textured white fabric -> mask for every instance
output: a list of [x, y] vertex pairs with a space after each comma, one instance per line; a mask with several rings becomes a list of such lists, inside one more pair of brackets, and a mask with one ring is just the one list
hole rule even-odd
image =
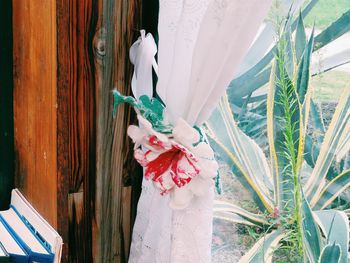
[[214, 0], [210, 5], [202, 24], [196, 46], [194, 51], [191, 78], [189, 86], [190, 92], [185, 105], [186, 111], [186, 120], [191, 124], [195, 124], [199, 125], [208, 119], [212, 111], [217, 105], [229, 83], [233, 78], [237, 69], [253, 40], [260, 25], [265, 17], [272, 0]]
[[158, 50], [158, 61], [162, 66], [159, 70], [157, 87], [157, 92], [160, 97], [164, 99], [166, 98], [166, 86], [168, 82], [171, 73], [172, 63], [174, 55], [174, 51], [175, 39], [177, 31], [178, 25], [182, 12], [182, 8], [184, 0], [169, 0], [165, 1], [161, 0], [159, 3], [159, 23], [158, 30], [160, 38], [158, 43], [159, 47], [165, 47]]
[[[191, 125], [200, 124], [208, 118], [235, 72], [245, 53], [253, 40], [256, 33], [271, 4], [271, 0], [160, 0], [158, 65], [159, 69], [157, 91], [166, 106], [170, 121], [175, 124], [178, 118], [182, 117]], [[169, 205], [169, 195], [161, 196], [150, 181], [144, 180], [134, 229], [129, 263], [211, 263], [212, 211], [214, 192], [213, 188], [204, 196], [195, 198], [188, 207], [182, 210], [170, 210]]]
[[[170, 70], [166, 79], [163, 82], [161, 70], [159, 76], [159, 81], [157, 85], [157, 92], [166, 104], [169, 115], [171, 121], [175, 122], [177, 118], [185, 116], [185, 109], [184, 105], [188, 98], [190, 78], [191, 74], [193, 52], [196, 42], [203, 17], [208, 6], [209, 0], [184, 0], [181, 9], [180, 19], [176, 21], [169, 21], [169, 15], [172, 11], [171, 6], [167, 4], [174, 1], [160, 1], [159, 26], [159, 58], [158, 63], [162, 69], [164, 63]], [[169, 33], [167, 31], [174, 26], [177, 22], [174, 42], [170, 43], [168, 39], [163, 42], [164, 38], [167, 38]], [[168, 55], [168, 52], [173, 53]], [[167, 26], [165, 22], [169, 23]]]

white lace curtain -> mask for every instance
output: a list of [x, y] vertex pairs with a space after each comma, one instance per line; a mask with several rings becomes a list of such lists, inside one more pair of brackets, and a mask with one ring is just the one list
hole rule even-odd
[[[270, 7], [272, 0], [160, 0], [159, 21], [158, 79], [157, 92], [165, 104], [170, 121], [175, 124], [178, 118], [182, 118], [192, 125], [201, 125], [209, 116], [223, 94], [255, 36]], [[214, 192], [211, 188], [208, 193], [201, 197], [195, 197], [187, 208], [180, 210], [172, 210], [169, 206], [169, 195], [161, 196], [151, 181], [144, 180], [134, 228], [129, 263], [206, 263], [211, 261], [212, 211]], [[152, 66], [156, 66], [153, 60], [156, 50], [151, 36], [143, 36], [131, 50], [131, 58], [135, 66], [135, 76], [133, 80], [133, 90], [136, 97], [145, 94], [150, 94]]]

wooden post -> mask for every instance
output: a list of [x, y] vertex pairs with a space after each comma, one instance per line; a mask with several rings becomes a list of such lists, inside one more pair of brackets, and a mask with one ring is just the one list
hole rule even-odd
[[56, 11], [54, 1], [31, 1], [13, 0], [13, 28], [14, 74], [14, 116], [16, 167], [16, 185], [24, 192], [26, 196], [53, 226], [57, 228], [57, 170], [56, 157], [57, 153], [56, 134], [56, 116], [57, 110], [56, 95], [56, 71], [57, 67], [56, 32]]
[[121, 0], [117, 1], [109, 0], [102, 0], [94, 43], [95, 51], [97, 97], [97, 162], [94, 230], [93, 234], [94, 262], [126, 262], [131, 231], [130, 215], [131, 201], [131, 189], [123, 187], [123, 176], [130, 172], [129, 159], [130, 150], [129, 140], [126, 134], [126, 130], [130, 117], [130, 108], [123, 106], [119, 107], [115, 118], [112, 117], [112, 104], [113, 100], [111, 91], [115, 86], [122, 94], [129, 94], [130, 90], [131, 68], [129, 61], [129, 49], [132, 43], [139, 35], [138, 31], [140, 19], [141, 1]]
[[131, 187], [124, 187], [125, 176], [131, 173], [135, 167], [131, 161], [130, 142], [126, 135], [126, 128], [132, 116], [131, 110], [123, 106], [119, 108], [115, 119], [112, 118], [112, 98], [111, 90], [116, 86], [123, 94], [128, 94], [130, 89], [131, 67], [128, 56], [129, 47], [139, 34], [140, 12], [140, 0], [49, 0], [45, 1], [25, 0], [13, 0], [14, 48], [14, 112], [16, 167], [16, 184], [44, 217], [59, 231], [65, 241], [63, 262], [126, 262], [130, 242], [131, 226]]
[[[130, 213], [131, 201], [130, 188], [123, 187], [123, 175], [129, 173], [133, 167], [129, 153], [130, 146], [126, 134], [126, 128], [130, 119], [130, 109], [120, 108], [116, 118], [112, 118], [112, 102], [111, 91], [117, 85], [121, 92], [128, 94], [131, 72], [127, 51], [138, 34], [136, 29], [140, 18], [138, 1], [86, 0], [77, 2], [70, 0], [58, 0], [57, 7], [58, 86], [57, 90], [58, 112], [57, 116], [58, 174], [58, 202], [69, 210], [58, 214], [58, 227], [68, 241], [69, 253], [68, 262], [126, 262], [131, 232], [131, 217]], [[69, 223], [64, 217], [68, 213]]]
[[62, 209], [58, 215], [58, 226], [59, 230], [65, 238], [67, 245], [65, 249], [65, 260], [69, 262], [90, 262], [92, 258], [92, 221], [94, 205], [94, 198], [96, 151], [96, 99], [95, 72], [92, 46], [98, 12], [98, 6], [97, 1], [89, 0], [76, 1], [72, 0], [56, 0], [57, 16], [57, 59], [58, 63], [57, 74], [57, 103], [58, 107], [57, 118], [57, 163], [58, 185], [58, 203], [62, 204]]

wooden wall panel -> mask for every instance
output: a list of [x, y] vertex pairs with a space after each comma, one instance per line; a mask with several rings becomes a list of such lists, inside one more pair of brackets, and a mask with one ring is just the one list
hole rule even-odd
[[96, 98], [97, 106], [96, 122], [97, 126], [97, 162], [95, 208], [95, 216], [93, 224], [93, 250], [94, 262], [126, 262], [129, 250], [131, 222], [130, 218], [131, 196], [130, 188], [123, 187], [125, 177], [132, 172], [133, 166], [130, 160], [131, 146], [126, 134], [126, 128], [129, 123], [131, 113], [130, 108], [123, 106], [119, 107], [115, 118], [112, 117], [112, 110], [113, 100], [111, 91], [114, 87], [124, 94], [130, 94], [130, 83], [132, 68], [129, 59], [129, 49], [134, 40], [139, 36], [141, 9], [141, 0], [101, 0], [94, 44], [95, 51], [96, 79], [97, 94]]
[[95, 147], [96, 143], [95, 109], [96, 99], [95, 90], [93, 54], [92, 46], [96, 22], [96, 17], [98, 10], [97, 1], [87, 0], [78, 1], [70, 0], [57, 0], [57, 32], [58, 36], [57, 43], [58, 76], [57, 80], [58, 108], [57, 118], [58, 172], [59, 183], [58, 188], [58, 204], [63, 206], [63, 211], [58, 215], [59, 230], [66, 242], [64, 257], [65, 261], [72, 262], [90, 262], [92, 258], [92, 228], [93, 204], [95, 175], [96, 151]]
[[126, 128], [131, 117], [129, 108], [120, 107], [116, 119], [112, 118], [112, 101], [111, 91], [116, 85], [125, 94], [130, 92], [131, 67], [128, 56], [129, 47], [138, 35], [138, 24], [140, 20], [140, 5], [139, 1], [83, 0], [78, 2], [71, 0], [57, 0], [57, 9], [58, 80], [57, 85], [58, 99], [58, 125], [57, 129], [59, 194], [58, 199], [59, 203], [68, 208], [69, 222], [64, 221], [63, 213], [58, 215], [60, 231], [68, 243], [65, 260], [72, 262], [126, 262], [130, 242], [131, 228], [131, 187], [124, 187], [124, 178], [134, 166], [130, 160], [130, 145], [126, 135]]
[[16, 165], [16, 186], [20, 188], [24, 194], [53, 226], [57, 227], [57, 203], [56, 142], [56, 26], [56, 7], [53, 1], [33, 1], [13, 0], [13, 29], [14, 73], [14, 126]]
[[126, 262], [129, 250], [132, 221], [132, 191], [130, 186], [125, 187], [126, 182], [135, 169], [135, 162], [131, 162], [132, 146], [126, 134], [126, 128], [133, 116], [132, 111], [128, 108], [123, 106], [118, 109], [116, 118], [112, 118], [112, 88], [117, 87], [123, 94], [129, 94], [132, 69], [128, 54], [131, 44], [139, 36], [141, 8], [141, 0], [49, 0], [45, 1], [27, 0], [13, 0], [14, 46], [14, 105], [16, 168], [16, 184], [45, 218], [58, 229], [64, 240], [63, 262]]

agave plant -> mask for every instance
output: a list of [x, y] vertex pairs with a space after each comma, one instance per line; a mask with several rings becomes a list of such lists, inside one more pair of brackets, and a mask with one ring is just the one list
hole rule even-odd
[[[263, 29], [248, 52], [238, 75], [233, 79], [229, 85], [229, 102], [237, 107], [241, 107], [246, 101], [247, 97], [257, 90], [264, 86], [269, 80], [271, 69], [271, 62], [277, 47], [274, 43], [275, 37], [274, 25], [270, 23], [266, 23]], [[315, 43], [312, 52], [316, 52], [333, 41], [350, 31], [350, 8], [327, 28], [318, 34], [315, 39]], [[312, 69], [313, 74], [318, 74], [350, 62], [350, 58], [349, 49], [326, 58], [319, 63], [319, 67]], [[295, 3], [291, 7], [287, 18], [290, 25], [291, 34], [293, 33], [300, 29], [300, 17], [293, 22], [293, 12], [305, 1], [292, 1], [284, 0], [286, 5]], [[319, 0], [311, 0], [300, 13], [302, 19], [306, 17]], [[305, 41], [306, 37], [300, 30], [296, 36], [296, 40], [301, 43]], [[266, 96], [251, 97], [251, 102], [262, 101]]]
[[[238, 125], [244, 132], [255, 140], [262, 147], [266, 147], [266, 129], [267, 125], [266, 108], [267, 88], [264, 88], [271, 72], [270, 61], [277, 47], [275, 46], [267, 53], [263, 59], [249, 70], [231, 82], [230, 86], [227, 93], [231, 108], [235, 115]], [[321, 113], [318, 107], [311, 99], [311, 105], [309, 122], [313, 125], [314, 131], [312, 135], [306, 133], [305, 140], [305, 159], [309, 166], [314, 167], [319, 153], [321, 144], [324, 138], [325, 133], [325, 129]], [[303, 19], [317, 2], [316, 0], [309, 3], [300, 14], [296, 21], [292, 22], [293, 16], [290, 14], [287, 19], [287, 32], [290, 36], [295, 29], [294, 53], [289, 51], [287, 62], [290, 74], [292, 66], [299, 64], [307, 42]], [[304, 59], [306, 64], [311, 57], [319, 48], [328, 44], [350, 30], [350, 9], [325, 30], [317, 35], [313, 40], [314, 43], [311, 50], [306, 50], [307, 54]], [[350, 62], [350, 49], [349, 49], [324, 60], [320, 62], [319, 73]], [[350, 167], [350, 154], [346, 154], [342, 160], [333, 161], [327, 175], [327, 179], [333, 179], [339, 172], [343, 172]], [[349, 203], [350, 199], [349, 195], [342, 195], [337, 201], [344, 204]], [[262, 90], [259, 96], [253, 96], [251, 91]], [[317, 73], [308, 68], [308, 78]], [[286, 37], [287, 46], [292, 46], [290, 38]], [[306, 92], [309, 85], [305, 85]]]
[[[230, 83], [227, 94], [232, 109], [236, 117], [239, 126], [242, 130], [259, 143], [265, 143], [264, 132], [266, 129], [266, 99], [267, 95], [266, 88], [271, 71], [271, 62], [277, 47], [274, 45], [273, 30], [271, 23], [266, 23], [265, 27], [257, 38], [250, 50], [237, 77]], [[311, 52], [314, 54], [324, 47], [340, 37], [350, 31], [350, 10], [348, 10], [326, 29], [318, 34], [315, 38], [315, 43]], [[305, 30], [301, 19], [306, 16], [318, 2], [318, 0], [311, 0], [305, 7], [300, 14], [300, 18], [293, 22], [293, 11], [300, 7], [303, 1], [292, 1], [284, 0], [286, 5], [294, 2], [294, 8], [290, 11], [288, 19], [290, 24], [290, 29], [291, 33], [295, 33], [296, 42], [299, 47], [298, 51], [303, 51], [302, 48], [306, 40]], [[350, 62], [350, 48], [339, 52], [329, 57], [325, 57], [320, 61], [314, 64], [311, 70], [311, 75], [316, 75], [335, 68]], [[314, 114], [320, 115], [316, 105], [311, 101]], [[308, 156], [306, 160], [312, 166], [312, 155]], [[316, 147], [314, 151], [316, 155], [318, 151]], [[311, 148], [309, 150], [307, 154], [311, 155]], [[307, 142], [306, 148], [311, 145]], [[308, 135], [306, 139], [310, 142]]]
[[[269, 154], [264, 153], [257, 143], [237, 126], [228, 96], [224, 97], [206, 126], [209, 139], [213, 148], [231, 168], [233, 173], [250, 193], [260, 211], [259, 213], [252, 213], [236, 205], [227, 202], [217, 201], [215, 205], [215, 216], [235, 222], [260, 228], [266, 233], [242, 258], [239, 262], [272, 262], [273, 253], [279, 246], [288, 247], [296, 262], [348, 262], [349, 236], [349, 223], [345, 210], [333, 201], [343, 194], [350, 185], [350, 168], [335, 176], [332, 180], [327, 180], [327, 175], [335, 159], [340, 160], [349, 152], [350, 144], [350, 87], [346, 89], [342, 95], [328, 129], [325, 134], [313, 165], [309, 165], [305, 158], [307, 151], [306, 146], [307, 128], [313, 109], [311, 98], [312, 90], [309, 86], [311, 53], [314, 48], [313, 33], [308, 41], [292, 43], [291, 32], [286, 26], [275, 51], [275, 56], [271, 69], [266, 105], [267, 134]], [[303, 27], [299, 25], [296, 34], [303, 34]], [[303, 25], [300, 17], [298, 24]]]
[[[269, 80], [271, 69], [271, 61], [273, 60], [276, 49], [275, 38], [274, 23], [268, 22], [264, 26], [254, 43], [251, 47], [242, 64], [240, 71], [237, 76], [233, 79], [229, 85], [229, 102], [239, 107], [243, 105], [247, 97], [257, 90], [264, 86]], [[350, 10], [345, 10], [344, 14], [316, 36], [314, 46], [312, 52], [316, 52], [333, 41], [350, 31]], [[313, 74], [318, 74], [350, 62], [350, 58], [349, 49], [326, 58], [319, 63], [319, 67], [312, 69]], [[286, 5], [291, 5], [288, 15], [288, 22], [290, 26], [291, 33], [294, 33], [300, 26], [300, 17], [294, 21], [293, 13], [303, 5], [304, 0], [281, 0]], [[317, 4], [320, 0], [311, 0], [300, 13], [302, 18], [306, 17]], [[306, 37], [300, 30], [296, 38], [298, 42], [302, 43]], [[262, 101], [265, 96], [260, 96], [255, 98], [250, 98], [254, 101]]]

